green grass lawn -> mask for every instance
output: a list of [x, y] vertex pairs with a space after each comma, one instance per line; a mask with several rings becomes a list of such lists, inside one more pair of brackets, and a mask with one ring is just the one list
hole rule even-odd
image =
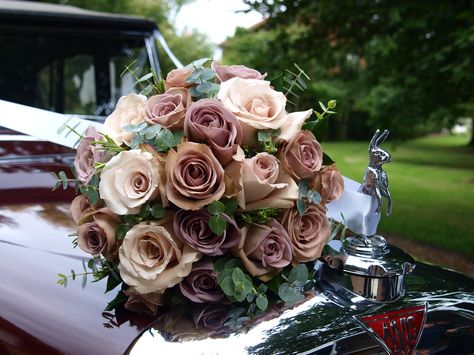
[[[431, 136], [402, 143], [395, 147], [388, 142], [384, 146], [392, 155], [392, 162], [384, 166], [389, 176], [390, 188], [393, 198], [393, 214], [387, 218], [384, 214], [379, 229], [381, 233], [397, 235], [458, 252], [474, 257], [474, 149], [467, 147], [469, 136]], [[323, 146], [325, 150], [336, 162], [343, 175], [361, 182], [368, 162], [368, 142], [325, 142]]]

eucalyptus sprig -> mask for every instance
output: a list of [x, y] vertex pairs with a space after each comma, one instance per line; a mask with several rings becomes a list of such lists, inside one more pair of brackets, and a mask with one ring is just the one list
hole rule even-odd
[[75, 178], [72, 179], [68, 178], [65, 172], [61, 170], [57, 175], [55, 172], [50, 172], [53, 176], [55, 180], [55, 182], [52, 188], [52, 191], [54, 191], [60, 186], [62, 186], [62, 189], [65, 190], [68, 188], [70, 183], [74, 183], [77, 184], [79, 180]]
[[151, 221], [158, 220], [164, 217], [166, 213], [165, 209], [159, 201], [153, 202], [147, 202], [142, 205], [140, 210], [138, 214], [125, 214], [122, 218], [122, 223], [117, 226], [116, 231], [116, 238], [119, 240], [123, 240], [127, 232], [135, 225], [141, 222], [146, 221]]
[[165, 92], [164, 81], [159, 74], [155, 72], [153, 68], [150, 68], [150, 71], [140, 77], [137, 74], [141, 72], [142, 68], [141, 66], [134, 67], [137, 62], [137, 58], [129, 64], [125, 66], [125, 68], [120, 75], [121, 78], [127, 73], [131, 75], [135, 80], [134, 86], [138, 87], [140, 91], [139, 94], [147, 96], [152, 95], [161, 94]]
[[321, 204], [322, 198], [319, 192], [315, 190], [309, 189], [308, 183], [307, 179], [301, 179], [299, 186], [299, 195], [296, 204], [297, 209], [300, 216], [304, 215], [306, 208], [306, 201], [307, 201], [316, 205]]
[[288, 102], [294, 105], [297, 105], [288, 98], [291, 96], [294, 98], [299, 98], [297, 90], [302, 92], [308, 88], [305, 80], [311, 80], [309, 76], [305, 73], [303, 69], [295, 63], [293, 63], [294, 69], [286, 69], [283, 74], [279, 74], [282, 82], [281, 85]]
[[186, 79], [186, 83], [194, 85], [189, 89], [191, 96], [199, 99], [209, 97], [215, 97], [219, 91], [220, 86], [214, 82], [216, 77], [215, 71], [210, 68], [205, 67], [204, 65], [212, 61], [212, 58], [202, 58], [191, 63], [184, 68], [190, 69], [194, 69], [191, 75]]
[[311, 131], [319, 142], [321, 142], [324, 140], [329, 124], [328, 118], [332, 115], [337, 114], [333, 110], [336, 106], [337, 103], [336, 100], [329, 100], [326, 107], [321, 101], [318, 102], [323, 112], [319, 112], [316, 110], [314, 110], [317, 120], [309, 120], [304, 124], [303, 129]]
[[280, 209], [272, 208], [264, 208], [261, 209], [240, 213], [237, 215], [244, 223], [251, 224], [263, 224], [268, 223], [272, 219], [278, 219], [281, 215], [282, 211]]
[[132, 139], [130, 145], [132, 149], [137, 149], [140, 144], [150, 144], [157, 152], [165, 152], [181, 143], [183, 139], [184, 133], [183, 131], [172, 131], [157, 125], [149, 125], [145, 122], [137, 125], [127, 125], [123, 127], [124, 132], [132, 133]]
[[275, 154], [278, 150], [278, 145], [275, 141], [274, 143], [274, 138], [279, 136], [281, 134], [281, 130], [280, 129], [277, 129], [273, 130], [261, 130], [257, 132], [257, 140], [261, 145], [264, 151], [270, 154]]

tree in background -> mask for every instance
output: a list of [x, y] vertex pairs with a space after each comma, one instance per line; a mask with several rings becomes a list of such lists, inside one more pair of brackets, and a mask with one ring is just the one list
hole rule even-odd
[[293, 62], [297, 62], [314, 80], [306, 96], [301, 96], [301, 105], [312, 96], [324, 101], [333, 97], [338, 99], [338, 111], [342, 111], [342, 123], [348, 133], [356, 137], [366, 131], [369, 135], [374, 127], [389, 128], [394, 136], [405, 138], [450, 126], [460, 117], [473, 117], [474, 95], [474, 2], [467, 0], [452, 1], [446, 0], [390, 1], [382, 0], [335, 1], [329, 0], [243, 0], [251, 7], [268, 16], [268, 20], [257, 28], [250, 31], [241, 30], [225, 43], [224, 60], [244, 63], [255, 68], [273, 73], [291, 67]]
[[[180, 59], [182, 63], [186, 64], [198, 58], [211, 56], [214, 50], [213, 46], [209, 41], [205, 35], [196, 31], [188, 32], [182, 34], [178, 34], [174, 25], [174, 21], [179, 11], [184, 5], [194, 0], [141, 0], [139, 1], [127, 0], [36, 0], [34, 1], [71, 5], [91, 10], [142, 16], [152, 18], [157, 24], [160, 31], [166, 39], [173, 53]], [[163, 55], [160, 59], [164, 74], [174, 67], [169, 60], [167, 56]]]

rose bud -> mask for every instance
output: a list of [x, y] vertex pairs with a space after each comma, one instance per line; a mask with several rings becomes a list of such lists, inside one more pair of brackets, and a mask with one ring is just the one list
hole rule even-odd
[[238, 147], [242, 142], [242, 130], [236, 117], [227, 109], [223, 106], [221, 102], [215, 99], [202, 99], [192, 104], [186, 113], [184, 124], [184, 128], [185, 136], [190, 138], [194, 141], [206, 141], [210, 146], [213, 152], [224, 167], [232, 160], [232, 156], [236, 153]]
[[221, 65], [216, 61], [211, 62], [211, 67], [216, 73], [217, 82], [220, 83], [228, 80], [232, 78], [237, 77], [245, 79], [252, 79], [263, 80], [267, 75], [266, 73], [262, 75], [259, 71], [247, 67], [242, 65], [233, 65], [229, 66], [225, 65]]
[[104, 162], [109, 158], [109, 154], [103, 150], [100, 146], [91, 144], [92, 142], [99, 141], [103, 141], [104, 137], [96, 131], [95, 127], [89, 127], [86, 131], [84, 138], [80, 142], [78, 146], [74, 162], [74, 166], [77, 173], [77, 176], [80, 181], [85, 184], [89, 183], [92, 177], [96, 172], [94, 165], [95, 163]]
[[253, 224], [248, 227], [242, 228], [242, 238], [237, 250], [236, 250], [246, 269], [251, 275], [257, 277], [263, 281], [267, 281], [277, 274], [281, 269], [290, 264], [292, 257], [292, 250], [289, 235], [280, 223], [273, 219], [268, 224], [264, 225]]
[[214, 234], [209, 227], [208, 223], [211, 217], [207, 211], [203, 210], [195, 211], [180, 210], [175, 214], [174, 221], [174, 230], [176, 234], [181, 240], [202, 253], [206, 255], [215, 256], [222, 255], [239, 244], [241, 236], [241, 232], [235, 221], [225, 214], [220, 214], [227, 221], [227, 227], [223, 234], [219, 235]]
[[123, 143], [130, 145], [134, 133], [127, 132], [123, 130], [123, 127], [129, 125], [137, 125], [144, 122], [145, 105], [147, 96], [134, 94], [129, 94], [129, 95], [121, 97], [117, 103], [115, 110], [107, 117], [104, 123], [104, 133], [114, 140], [117, 145], [121, 145]]
[[218, 302], [225, 298], [224, 294], [217, 282], [217, 277], [212, 262], [207, 260], [208, 261], [201, 261], [194, 264], [192, 270], [188, 276], [186, 276], [180, 284], [180, 288], [183, 295], [192, 301], [197, 303]]
[[163, 94], [151, 96], [146, 103], [146, 111], [145, 120], [151, 124], [157, 124], [165, 128], [174, 129], [183, 127], [183, 123], [187, 108], [191, 103], [191, 95], [189, 95], [187, 89], [183, 88], [171, 88]]
[[312, 180], [310, 184], [312, 189], [319, 191], [321, 196], [324, 203], [329, 203], [336, 200], [341, 196], [344, 189], [344, 181], [342, 176], [334, 164], [329, 166], [324, 167], [317, 173], [316, 177]]
[[154, 222], [142, 222], [133, 226], [127, 233], [119, 250], [119, 256], [120, 262], [118, 268], [123, 281], [128, 285], [134, 287], [137, 293], [144, 294], [155, 292], [163, 293], [169, 288], [177, 284], [191, 272], [193, 262], [199, 260], [201, 254], [180, 241], [173, 231], [171, 220], [166, 217]]
[[164, 84], [165, 85], [165, 89], [167, 90], [171, 88], [179, 88], [177, 87], [186, 88], [190, 87], [194, 84], [187, 83], [186, 81], [188, 77], [192, 74], [193, 70], [193, 69], [178, 68], [173, 70], [168, 73]]
[[221, 198], [225, 191], [224, 170], [210, 149], [207, 145], [189, 142], [181, 143], [177, 148], [176, 152], [173, 148], [169, 151], [166, 163], [166, 195], [169, 200], [177, 206], [186, 210], [198, 210], [208, 204]]
[[302, 217], [296, 208], [290, 209], [285, 212], [282, 222], [282, 224], [288, 232], [293, 250], [293, 262], [306, 262], [313, 261], [322, 255], [321, 253], [330, 232], [330, 224], [326, 214], [325, 208], [321, 205], [309, 204]]
[[116, 239], [115, 232], [117, 225], [120, 223], [120, 219], [108, 208], [99, 208], [101, 209], [88, 208], [81, 213], [78, 222], [79, 226], [77, 231], [78, 235], [77, 239], [79, 248], [88, 253], [94, 256], [103, 255], [109, 260], [116, 259], [117, 255], [118, 242]]
[[281, 154], [281, 160], [284, 167], [294, 178], [299, 179], [315, 177], [317, 172], [321, 169], [323, 157], [323, 153], [322, 148], [314, 136], [310, 131], [301, 131], [298, 135], [291, 139]]
[[197, 328], [204, 328], [213, 330], [217, 330], [225, 326], [223, 325], [227, 319], [228, 309], [222, 306], [210, 304], [195, 312], [193, 317], [195, 324]]

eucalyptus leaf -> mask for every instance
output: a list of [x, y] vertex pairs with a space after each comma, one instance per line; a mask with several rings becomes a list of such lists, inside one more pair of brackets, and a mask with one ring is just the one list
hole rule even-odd
[[227, 227], [227, 221], [221, 216], [214, 216], [209, 219], [209, 220], [208, 224], [212, 232], [218, 236], [223, 234]]
[[283, 283], [279, 288], [278, 290], [278, 294], [281, 299], [286, 303], [294, 303], [302, 300], [304, 297], [296, 288], [292, 287], [287, 283]]
[[321, 203], [322, 199], [322, 198], [319, 192], [315, 190], [309, 190], [307, 194], [307, 197], [309, 202], [317, 205]]
[[215, 71], [209, 68], [202, 68], [200, 69], [201, 75], [201, 79], [204, 81], [208, 81], [215, 78], [216, 74]]
[[122, 280], [118, 279], [111, 274], [110, 274], [107, 279], [107, 281], [105, 293], [106, 293], [112, 290], [122, 283]]
[[224, 270], [225, 265], [228, 260], [225, 258], [221, 258], [215, 262], [214, 265], [214, 271], [219, 274], [220, 273]]
[[198, 84], [196, 87], [196, 91], [203, 94], [209, 94], [216, 93], [218, 92], [220, 87], [219, 86], [218, 84], [209, 82], [203, 82], [205, 83]]
[[86, 289], [85, 288], [87, 284], [87, 275], [86, 273], [84, 274], [83, 275], [81, 286], [82, 289]]
[[305, 264], [299, 264], [299, 265], [295, 267], [290, 271], [289, 276], [289, 282], [292, 283], [298, 282], [302, 284], [306, 283], [308, 279], [308, 270]]
[[270, 133], [266, 131], [258, 131], [257, 136], [257, 140], [260, 142], [268, 142], [272, 141], [272, 137]]
[[234, 294], [234, 283], [231, 277], [225, 277], [220, 284], [220, 286], [223, 292], [228, 296], [233, 296]]
[[256, 303], [257, 307], [261, 310], [264, 311], [267, 309], [268, 305], [268, 300], [266, 296], [259, 294], [256, 299]]
[[330, 156], [323, 152], [323, 165], [331, 165], [335, 163], [333, 159]]
[[296, 204], [299, 215], [302, 216], [304, 215], [306, 208], [306, 204], [304, 198], [301, 197], [297, 199]]
[[190, 93], [192, 97], [199, 98], [205, 95], [203, 94], [205, 93], [200, 92], [196, 90], [196, 87], [192, 87], [189, 89], [189, 93]]
[[119, 240], [123, 240], [128, 231], [129, 231], [130, 227], [129, 225], [125, 224], [119, 224], [116, 230], [116, 239]]
[[232, 273], [232, 279], [234, 283], [234, 284], [243, 283], [245, 280], [245, 276], [243, 272], [240, 268], [235, 268]]
[[139, 83], [139, 82], [143, 82], [148, 80], [152, 78], [153, 77], [153, 73], [149, 72], [151, 73], [148, 73], [144, 75], [136, 81]]
[[207, 211], [212, 215], [219, 215], [219, 214], [224, 212], [226, 207], [224, 203], [220, 201], [215, 201], [213, 202], [207, 206]]
[[166, 212], [162, 205], [159, 203], [155, 203], [151, 208], [151, 214], [154, 218], [159, 219], [160, 219], [164, 216]]
[[200, 68], [209, 61], [213, 58], [205, 57], [196, 60], [185, 66], [183, 69], [198, 69]]

